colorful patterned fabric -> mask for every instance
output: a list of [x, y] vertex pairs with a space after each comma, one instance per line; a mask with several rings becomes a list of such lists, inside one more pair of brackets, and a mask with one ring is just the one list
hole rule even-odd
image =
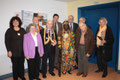
[[66, 33], [63, 29], [62, 34], [62, 72], [65, 73], [67, 71], [73, 70], [73, 66], [77, 65], [76, 64], [75, 57], [76, 59], [75, 48], [75, 34], [71, 31], [67, 31]]

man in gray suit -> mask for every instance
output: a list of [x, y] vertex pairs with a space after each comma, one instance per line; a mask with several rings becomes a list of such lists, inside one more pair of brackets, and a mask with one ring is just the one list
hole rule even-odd
[[[62, 23], [58, 22], [59, 16], [58, 14], [54, 14], [53, 17], [53, 27], [58, 37], [58, 32], [62, 30]], [[54, 66], [57, 70], [58, 68], [58, 58], [59, 60], [58, 55], [59, 57], [59, 52], [58, 45], [56, 45], [55, 50], [55, 61]]]

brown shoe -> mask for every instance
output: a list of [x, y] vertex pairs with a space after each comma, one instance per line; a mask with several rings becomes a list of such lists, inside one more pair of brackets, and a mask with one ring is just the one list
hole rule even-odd
[[83, 74], [82, 77], [87, 77], [88, 74]]
[[82, 72], [78, 72], [77, 75], [78, 76], [82, 75], [83, 73]]

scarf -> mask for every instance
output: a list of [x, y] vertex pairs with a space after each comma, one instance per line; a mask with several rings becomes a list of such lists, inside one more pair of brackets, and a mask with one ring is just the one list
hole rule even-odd
[[104, 41], [105, 37], [107, 26], [106, 25], [102, 27], [100, 25], [99, 29], [96, 39], [97, 40], [96, 44], [97, 42], [97, 47], [101, 46], [105, 45], [104, 44], [103, 45], [101, 41], [98, 37], [98, 36], [102, 38]]

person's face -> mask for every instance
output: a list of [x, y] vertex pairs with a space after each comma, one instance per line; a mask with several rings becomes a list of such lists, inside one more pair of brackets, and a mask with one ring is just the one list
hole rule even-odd
[[38, 20], [38, 22], [41, 18], [41, 16], [37, 16]]
[[72, 16], [69, 16], [68, 20], [70, 24], [71, 23], [72, 23], [74, 19]]
[[80, 17], [79, 22], [81, 23], [85, 23], [85, 22], [82, 17], [81, 19]]
[[106, 22], [104, 20], [100, 20], [99, 23], [100, 26], [103, 27], [104, 27], [105, 24], [106, 26]]
[[36, 32], [36, 30], [35, 26], [31, 26], [30, 28], [30, 32], [32, 32], [32, 33]]
[[34, 17], [33, 20], [33, 24], [38, 25], [39, 21], [38, 22], [38, 17]]
[[48, 20], [47, 24], [47, 28], [50, 29], [52, 28], [52, 24], [53, 24], [51, 20]]
[[63, 28], [64, 26], [64, 30], [68, 30], [69, 28], [70, 27], [66, 24], [64, 24]]
[[19, 24], [18, 20], [13, 20], [13, 25], [14, 27], [18, 27], [19, 25]]
[[59, 17], [58, 16], [54, 16], [53, 19], [54, 22], [58, 22]]
[[84, 23], [80, 23], [79, 21], [79, 26], [82, 32], [83, 30], [83, 33], [86, 29], [86, 27]]

